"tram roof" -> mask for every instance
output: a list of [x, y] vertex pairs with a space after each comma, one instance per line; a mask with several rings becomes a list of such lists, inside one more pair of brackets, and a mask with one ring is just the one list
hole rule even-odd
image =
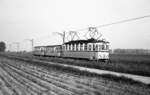
[[110, 43], [107, 41], [103, 40], [99, 40], [91, 38], [92, 39], [84, 40], [74, 40], [64, 43], [65, 44], [70, 44], [83, 43], [99, 43], [97, 42], [106, 43]]
[[48, 45], [46, 46], [35, 46], [35, 48], [47, 47], [53, 47], [62, 46], [60, 45]]

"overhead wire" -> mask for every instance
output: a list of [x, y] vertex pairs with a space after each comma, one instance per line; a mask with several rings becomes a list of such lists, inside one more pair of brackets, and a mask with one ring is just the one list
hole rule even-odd
[[[94, 27], [97, 28], [98, 28], [110, 26], [115, 24], [119, 24], [128, 22], [137, 20], [145, 18], [149, 18], [150, 16], [150, 15], [144, 15], [146, 16], [142, 16], [128, 19], [119, 21], [106, 24], [104, 24]], [[89, 29], [89, 26], [88, 28], [84, 28], [76, 30], [73, 30], [77, 32]]]

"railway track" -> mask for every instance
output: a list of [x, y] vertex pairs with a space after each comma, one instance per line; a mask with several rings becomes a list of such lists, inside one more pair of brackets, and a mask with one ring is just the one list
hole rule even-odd
[[48, 69], [43, 66], [37, 66], [31, 63], [30, 61], [30, 63], [22, 61], [10, 59], [8, 58], [1, 58], [0, 61], [0, 71], [1, 71], [0, 75], [0, 79], [1, 87], [0, 92], [4, 95], [13, 95], [11, 94], [18, 95], [105, 95], [124, 95], [122, 94], [131, 95], [149, 95], [150, 93], [150, 89], [148, 88], [144, 88], [137, 86], [117, 83], [112, 81], [106, 80], [102, 78], [91, 77], [75, 75], [72, 73], [68, 73], [57, 70], [51, 69], [53, 68]]

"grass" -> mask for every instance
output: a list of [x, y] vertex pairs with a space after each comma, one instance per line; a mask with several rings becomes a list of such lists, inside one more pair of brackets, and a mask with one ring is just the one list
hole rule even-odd
[[112, 64], [115, 65], [116, 65], [116, 70], [117, 68], [119, 72], [120, 71], [127, 73], [131, 73], [139, 75], [148, 76], [150, 76], [150, 55], [143, 55], [127, 54], [111, 54], [110, 56]]
[[46, 57], [46, 58], [41, 57], [37, 57], [38, 59], [51, 61], [54, 62], [62, 63], [64, 64], [68, 64], [80, 66], [91, 68], [101, 69], [104, 70], [108, 70], [118, 72], [134, 74], [145, 76], [150, 76], [150, 58], [149, 60], [150, 56], [148, 55], [110, 55], [111, 57], [111, 63], [100, 62], [84, 60], [71, 59], [57, 58], [53, 57], [55, 58]]
[[125, 54], [111, 54], [110, 57], [111, 62], [110, 63], [100, 62], [86, 60], [82, 60], [66, 58], [49, 57], [44, 57], [32, 56], [32, 54], [24, 53], [23, 54], [21, 53], [16, 54], [12, 53], [11, 53], [7, 55], [12, 55], [25, 57], [30, 59], [35, 58], [42, 60], [46, 60], [48, 61], [66, 64], [81, 66], [90, 68], [94, 68], [98, 69], [114, 71], [123, 73], [127, 73], [140, 75], [145, 76], [150, 76], [150, 55], [141, 55]]
[[141, 63], [146, 65], [150, 65], [150, 55], [143, 55], [129, 54], [110, 54], [110, 59], [111, 57], [112, 62], [116, 63], [117, 62], [130, 63], [132, 63], [141, 64]]

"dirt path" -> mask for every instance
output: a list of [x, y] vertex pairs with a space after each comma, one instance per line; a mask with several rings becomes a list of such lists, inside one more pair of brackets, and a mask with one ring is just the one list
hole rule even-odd
[[5, 58], [0, 58], [0, 95], [150, 95], [150, 89], [146, 87], [141, 87], [137, 85], [135, 85], [123, 84], [111, 81], [107, 79], [101, 78], [83, 76], [75, 75], [72, 73], [68, 73], [53, 69], [48, 70], [41, 66], [36, 66], [32, 64], [26, 63], [28, 62], [16, 61], [11, 59]]

